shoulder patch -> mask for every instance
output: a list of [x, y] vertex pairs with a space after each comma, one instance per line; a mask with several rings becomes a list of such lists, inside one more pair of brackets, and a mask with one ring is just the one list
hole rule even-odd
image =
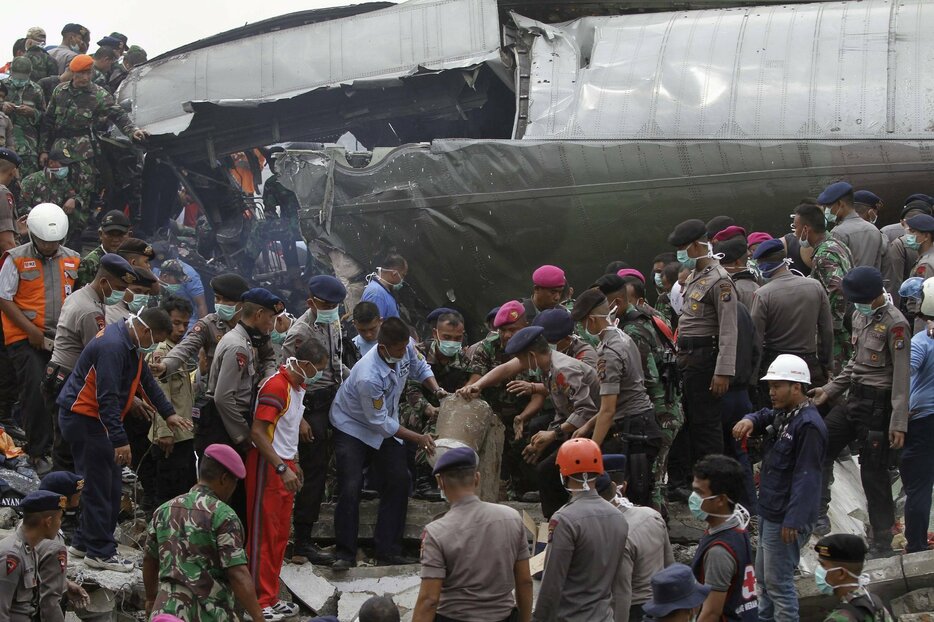
[[96, 315], [95, 318], [96, 323], [99, 330], [100, 331], [104, 329], [106, 324], [104, 315]]
[[558, 524], [558, 520], [554, 518], [549, 520], [548, 529], [548, 535], [547, 542], [550, 543], [552, 542], [553, 536], [554, 531]]
[[199, 322], [200, 323], [196, 323], [192, 330], [197, 333], [201, 332], [203, 328], [203, 325]]
[[916, 272], [916, 276], [925, 276], [926, 272], [926, 266], [922, 265], [917, 268]]
[[563, 373], [559, 372], [557, 375], [555, 380], [557, 385], [560, 387], [563, 387], [567, 385], [567, 381]]
[[65, 573], [67, 568], [67, 553], [66, 549], [61, 549], [58, 553], [58, 559], [62, 573]]
[[373, 400], [372, 401], [372, 402], [374, 409], [379, 410], [383, 408], [383, 406], [384, 402], [382, 398], [378, 398]]
[[720, 299], [721, 302], [729, 302], [731, 299], [731, 292], [728, 287], [721, 286]]
[[11, 193], [7, 192], [6, 195], [8, 205], [11, 209], [15, 209], [15, 206], [13, 197]]
[[8, 553], [6, 560], [6, 570], [7, 576], [11, 575], [18, 567], [20, 563], [20, 561], [18, 557], [11, 553]]
[[245, 353], [241, 353], [237, 352], [236, 356], [238, 367], [238, 369], [243, 369], [247, 362], [247, 357]]

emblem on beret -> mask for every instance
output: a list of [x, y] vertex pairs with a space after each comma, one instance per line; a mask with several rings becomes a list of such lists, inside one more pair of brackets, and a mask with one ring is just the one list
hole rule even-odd
[[143, 253], [145, 255], [154, 255], [153, 251], [152, 246], [146, 246]]
[[67, 505], [67, 497], [63, 496], [60, 496], [59, 503], [59, 508], [63, 510], [66, 509]]
[[127, 273], [123, 275], [122, 279], [125, 283], [129, 284], [133, 284], [137, 282], [139, 280], [138, 279], [135, 274], [129, 273]]
[[77, 491], [82, 491], [85, 483], [85, 479], [81, 479], [76, 482], [75, 487]]
[[517, 311], [514, 310], [509, 313], [509, 316], [510, 320], [517, 320], [519, 315]]

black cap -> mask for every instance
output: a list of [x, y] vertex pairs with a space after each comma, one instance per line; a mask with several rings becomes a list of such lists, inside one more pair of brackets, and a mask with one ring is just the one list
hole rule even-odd
[[67, 147], [63, 149], [54, 149], [49, 153], [48, 160], [51, 161], [55, 161], [62, 165], [67, 166], [77, 162], [70, 150]]
[[333, 276], [327, 275], [317, 275], [308, 280], [309, 291], [313, 297], [329, 303], [340, 303], [346, 298], [346, 291], [345, 287], [340, 280]]
[[749, 251], [745, 237], [734, 237], [714, 244], [714, 253], [723, 254], [722, 261], [729, 262], [735, 261], [744, 256]]
[[120, 231], [125, 232], [129, 231], [130, 225], [129, 219], [121, 210], [111, 210], [105, 214], [100, 223], [100, 229], [105, 232], [112, 231]]
[[904, 202], [906, 206], [910, 203], [914, 201], [921, 201], [926, 203], [930, 206], [934, 206], [934, 198], [929, 195], [921, 193], [915, 193], [906, 198]]
[[624, 289], [626, 285], [626, 281], [624, 277], [621, 277], [617, 274], [606, 274], [599, 277], [593, 286], [597, 288], [605, 295], [611, 293], [620, 291]]
[[575, 300], [573, 309], [571, 313], [572, 318], [577, 322], [581, 321], [589, 315], [594, 308], [607, 303], [606, 297], [599, 289], [591, 288], [582, 293], [580, 297]]
[[258, 305], [275, 313], [278, 314], [285, 310], [285, 306], [282, 300], [265, 288], [252, 288], [243, 293], [239, 299], [243, 302], [247, 302]]
[[624, 454], [604, 454], [603, 459], [605, 472], [609, 473], [620, 472], [625, 472], [627, 463], [627, 456]]
[[705, 227], [708, 239], [712, 239], [716, 234], [728, 227], [735, 225], [735, 221], [731, 216], [720, 215], [714, 217], [706, 223]]
[[127, 285], [138, 283], [139, 279], [136, 271], [127, 260], [118, 254], [108, 253], [102, 256], [101, 261], [101, 267], [114, 277], [120, 280]]
[[176, 259], [168, 259], [161, 264], [160, 275], [166, 274], [171, 275], [177, 279], [181, 283], [189, 282], [190, 278], [185, 271], [184, 266], [180, 260]]
[[84, 486], [84, 478], [78, 474], [66, 471], [56, 471], [47, 474], [41, 480], [39, 489], [53, 492], [66, 497], [70, 497], [82, 491]]
[[683, 222], [676, 226], [672, 232], [668, 237], [668, 242], [671, 246], [678, 247], [685, 246], [707, 236], [707, 231], [705, 223], [698, 219], [691, 219]]
[[883, 277], [879, 270], [870, 266], [855, 267], [842, 278], [842, 287], [845, 298], [853, 303], [868, 304], [883, 294]]
[[448, 450], [437, 459], [432, 475], [437, 475], [445, 471], [457, 469], [476, 468], [478, 464], [478, 457], [475, 451], [469, 447], [456, 447]]
[[862, 537], [850, 534], [832, 534], [821, 538], [814, 547], [820, 560], [848, 563], [864, 563], [868, 548]]
[[565, 308], [557, 307], [539, 313], [535, 318], [532, 325], [543, 328], [542, 334], [548, 342], [553, 344], [558, 342], [572, 334], [574, 330], [574, 321], [569, 312]]
[[0, 160], [5, 160], [13, 163], [16, 167], [20, 167], [22, 163], [22, 159], [20, 157], [16, 152], [11, 149], [3, 147], [0, 147]]
[[914, 216], [913, 216], [906, 221], [907, 226], [911, 229], [926, 233], [934, 233], [934, 216], [926, 214], [919, 214]]
[[505, 353], [511, 356], [522, 352], [531, 346], [537, 339], [543, 335], [544, 328], [540, 326], [527, 326], [514, 334], [505, 348]]
[[124, 256], [130, 254], [142, 255], [151, 259], [155, 258], [155, 253], [151, 245], [144, 240], [136, 238], [127, 238], [121, 245], [116, 252]]
[[79, 24], [73, 23], [69, 23], [64, 26], [61, 32], [63, 36], [70, 33], [81, 34], [79, 35], [83, 36], [89, 35], [89, 31], [86, 28]]
[[225, 273], [217, 276], [210, 280], [210, 284], [213, 291], [227, 299], [235, 301], [240, 300], [242, 295], [249, 289], [249, 285], [243, 277], [237, 274], [231, 273]]
[[20, 502], [19, 507], [22, 512], [26, 514], [37, 513], [55, 510], [64, 510], [67, 504], [67, 498], [55, 492], [44, 490], [37, 490], [26, 495]]

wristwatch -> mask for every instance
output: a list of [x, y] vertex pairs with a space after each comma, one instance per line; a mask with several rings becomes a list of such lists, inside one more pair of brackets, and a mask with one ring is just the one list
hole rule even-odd
[[277, 475], [281, 475], [286, 472], [287, 468], [288, 468], [286, 464], [285, 463], [281, 463], [275, 467], [275, 471]]

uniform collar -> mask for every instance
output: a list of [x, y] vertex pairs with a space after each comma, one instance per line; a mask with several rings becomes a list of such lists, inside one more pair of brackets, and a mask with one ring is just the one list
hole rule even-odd
[[468, 505], [471, 505], [480, 501], [479, 497], [475, 494], [467, 495], [463, 497], [456, 502], [451, 505], [451, 509]]
[[220, 501], [215, 492], [207, 485], [199, 482], [194, 485], [189, 491], [212, 497], [216, 500]]
[[841, 222], [849, 220], [856, 219], [862, 220], [862, 218], [857, 214], [855, 210], [853, 210], [846, 216], [839, 222]]

